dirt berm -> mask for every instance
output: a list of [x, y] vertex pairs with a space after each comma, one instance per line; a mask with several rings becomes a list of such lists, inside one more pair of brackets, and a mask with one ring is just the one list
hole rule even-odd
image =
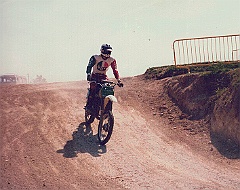
[[[239, 147], [234, 142], [239, 140], [239, 101], [239, 81], [235, 77], [230, 77], [227, 84], [215, 89], [200, 75], [192, 74], [166, 78], [159, 80], [146, 80], [144, 75], [134, 77], [124, 78], [124, 88], [116, 88], [116, 96], [119, 102], [113, 105], [113, 113], [115, 117], [114, 133], [106, 146], [100, 146], [96, 137], [97, 129], [97, 120], [89, 127], [84, 124], [84, 107], [88, 85], [86, 81], [30, 85], [0, 85], [0, 153], [1, 159], [0, 190], [14, 189], [18, 190], [25, 189], [33, 190], [52, 189], [145, 189], [228, 189], [237, 190], [240, 186], [240, 164]], [[239, 69], [235, 74], [231, 74], [231, 76], [239, 75]], [[227, 139], [228, 144], [221, 143]]]
[[197, 74], [190, 74], [178, 77], [168, 82], [165, 86], [170, 97], [174, 100], [184, 113], [187, 113], [189, 119], [197, 120], [205, 118], [205, 119], [209, 119], [211, 134], [212, 138], [218, 143], [218, 146], [222, 146], [223, 149], [224, 146], [231, 147], [239, 151], [240, 143], [240, 68], [229, 72]]

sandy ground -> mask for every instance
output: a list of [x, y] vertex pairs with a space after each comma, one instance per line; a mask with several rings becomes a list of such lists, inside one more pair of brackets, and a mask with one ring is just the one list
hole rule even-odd
[[15, 189], [37, 189], [63, 189], [164, 189], [240, 189], [240, 159], [229, 159], [220, 154], [212, 144], [207, 127], [203, 121], [189, 121], [185, 119], [177, 119], [181, 112], [168, 98], [163, 89], [163, 81], [145, 81], [140, 77], [124, 78], [124, 88], [116, 88], [116, 96], [119, 102], [114, 105], [113, 111], [115, 118], [115, 124], [113, 134], [106, 146], [99, 146], [97, 139], [97, 120], [89, 127], [85, 126], [83, 109], [88, 85], [86, 81], [35, 85], [0, 85], [0, 145], [1, 165], [0, 190]]

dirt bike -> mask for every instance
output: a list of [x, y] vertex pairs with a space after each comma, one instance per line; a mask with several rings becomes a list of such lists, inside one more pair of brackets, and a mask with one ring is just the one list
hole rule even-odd
[[98, 93], [95, 94], [95, 97], [93, 97], [93, 103], [91, 109], [85, 109], [85, 121], [88, 125], [89, 124], [93, 123], [95, 118], [99, 120], [98, 129], [98, 138], [99, 142], [101, 145], [105, 145], [109, 140], [112, 134], [114, 123], [114, 117], [112, 112], [112, 108], [113, 102], [117, 102], [117, 100], [115, 96], [114, 95], [114, 88], [117, 84], [119, 87], [123, 87], [123, 85], [115, 82], [105, 80], [100, 83], [98, 83], [94, 81], [90, 81], [91, 84], [91, 82], [95, 82], [97, 86], [98, 89], [99, 87]]

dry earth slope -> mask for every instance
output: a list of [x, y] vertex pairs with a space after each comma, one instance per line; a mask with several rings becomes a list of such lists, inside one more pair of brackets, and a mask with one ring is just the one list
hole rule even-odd
[[[228, 159], [219, 153], [210, 141], [209, 132], [204, 120], [192, 121], [188, 120], [181, 111], [169, 98], [164, 90], [164, 85], [169, 79], [154, 81], [147, 81], [141, 76], [124, 79], [125, 87], [121, 89], [116, 89], [116, 95], [119, 101], [114, 106], [115, 125], [112, 137], [106, 146], [100, 146], [97, 141], [96, 133], [97, 129], [97, 121], [93, 123], [89, 129], [84, 123], [84, 113], [83, 108], [85, 101], [87, 85], [87, 81], [33, 85], [0, 85], [0, 151], [1, 161], [0, 190], [15, 189], [95, 189], [236, 189], [240, 188], [240, 159]], [[182, 116], [180, 121], [178, 115]]]

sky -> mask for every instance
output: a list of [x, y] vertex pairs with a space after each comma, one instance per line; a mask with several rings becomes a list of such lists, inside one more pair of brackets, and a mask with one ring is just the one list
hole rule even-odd
[[[105, 43], [110, 44], [113, 48], [112, 56], [117, 60], [118, 68], [121, 77], [136, 76], [144, 73], [150, 67], [169, 65], [173, 65], [173, 51], [172, 47], [173, 41], [177, 39], [210, 36], [236, 34], [240, 34], [240, 0], [123, 0], [27, 0], [0, 0], [0, 75], [12, 73], [19, 75], [29, 76], [31, 80], [38, 75], [42, 75], [49, 82], [58, 82], [86, 80], [86, 67], [91, 56], [100, 53], [100, 46]], [[108, 70], [108, 77], [113, 77], [111, 69]]]

